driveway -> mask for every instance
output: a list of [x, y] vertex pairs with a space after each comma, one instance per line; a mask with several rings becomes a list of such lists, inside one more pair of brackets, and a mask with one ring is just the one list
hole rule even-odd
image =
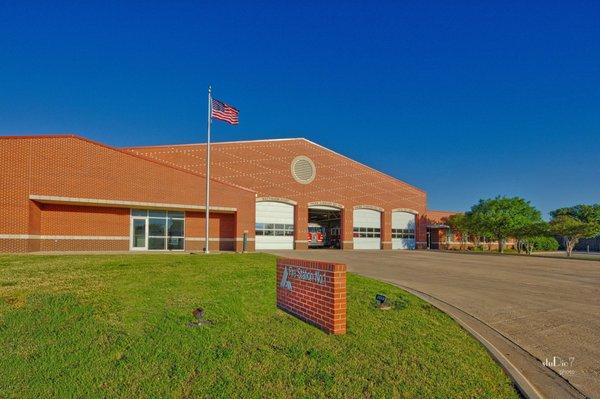
[[[475, 317], [539, 359], [535, 363], [547, 360], [550, 367], [559, 373], [582, 392], [591, 397], [600, 398], [600, 262], [564, 259], [552, 259], [535, 257], [464, 254], [429, 251], [349, 251], [313, 250], [309, 251], [272, 251], [279, 255], [298, 258], [313, 259], [346, 263], [348, 271], [397, 284], [429, 295]], [[520, 370], [528, 377], [525, 370]]]

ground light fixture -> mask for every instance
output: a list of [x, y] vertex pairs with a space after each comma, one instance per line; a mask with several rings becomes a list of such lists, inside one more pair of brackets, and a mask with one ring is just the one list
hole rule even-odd
[[382, 310], [387, 310], [391, 309], [391, 305], [389, 303], [388, 299], [385, 295], [381, 294], [376, 294], [375, 299], [377, 303], [377, 307]]
[[195, 308], [192, 313], [192, 314], [196, 320], [192, 321], [188, 323], [188, 326], [194, 328], [203, 326], [213, 324], [213, 322], [204, 318], [205, 312], [204, 308], [201, 307]]

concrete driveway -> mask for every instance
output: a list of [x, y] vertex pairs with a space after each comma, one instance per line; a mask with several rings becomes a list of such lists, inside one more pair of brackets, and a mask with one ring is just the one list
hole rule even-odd
[[[591, 397], [600, 397], [600, 262], [592, 261], [530, 257], [463, 254], [429, 251], [350, 251], [313, 250], [309, 251], [274, 251], [277, 255], [346, 263], [349, 271], [393, 283], [423, 292], [464, 312], [497, 331], [537, 358], [533, 359], [536, 364], [547, 360], [549, 367], [556, 371], [582, 392]], [[524, 364], [521, 371], [528, 377], [540, 371], [528, 370]], [[506, 356], [511, 357], [510, 350], [506, 349]]]

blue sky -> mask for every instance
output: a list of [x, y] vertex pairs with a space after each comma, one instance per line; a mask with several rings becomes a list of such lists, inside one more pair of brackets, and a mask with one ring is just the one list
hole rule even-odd
[[292, 7], [279, 2], [129, 2], [69, 3], [4, 2], [0, 16], [0, 135], [72, 132], [116, 146], [203, 142], [206, 134], [206, 87], [212, 83], [216, 97], [240, 108], [240, 125], [233, 127], [217, 122], [212, 132], [216, 141], [294, 137], [307, 138], [426, 190], [431, 209], [465, 210], [479, 199], [501, 194], [523, 196], [545, 213], [557, 207], [600, 201], [600, 1], [479, 2], [308, 2]]

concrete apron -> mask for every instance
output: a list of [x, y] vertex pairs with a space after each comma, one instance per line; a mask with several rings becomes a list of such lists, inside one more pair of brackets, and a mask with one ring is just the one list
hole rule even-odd
[[561, 376], [550, 368], [544, 366], [541, 360], [535, 357], [517, 344], [479, 319], [444, 301], [422, 292], [396, 283], [392, 281], [382, 280], [404, 290], [424, 300], [451, 317], [472, 336], [484, 346], [493, 358], [507, 373], [523, 396], [528, 399], [547, 398], [571, 398], [584, 399], [588, 397], [577, 389]]

